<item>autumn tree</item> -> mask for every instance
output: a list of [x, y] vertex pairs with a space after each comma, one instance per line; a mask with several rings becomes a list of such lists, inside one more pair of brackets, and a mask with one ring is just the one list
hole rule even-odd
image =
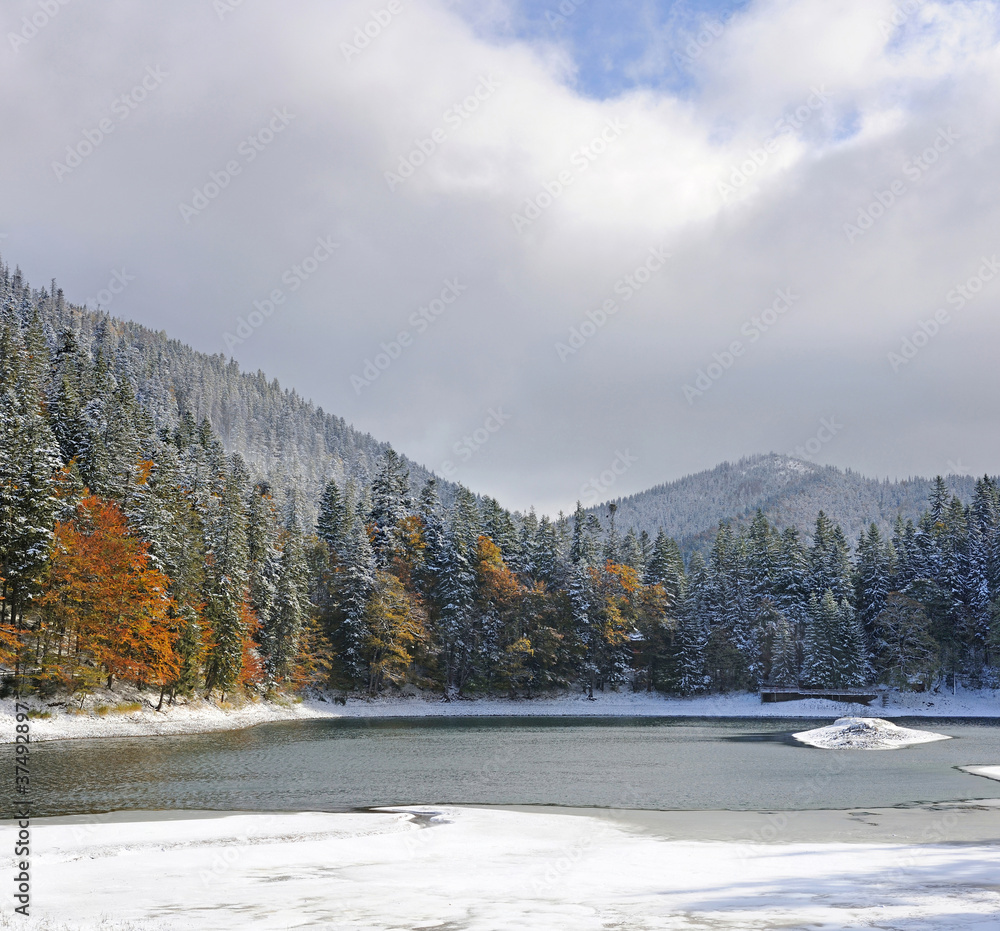
[[170, 579], [150, 564], [148, 544], [132, 534], [118, 505], [89, 494], [82, 498], [73, 521], [56, 524], [55, 543], [45, 592], [40, 601], [43, 617], [54, 627], [55, 643], [49, 642], [46, 653], [55, 647], [59, 658], [72, 655], [76, 664], [88, 656], [103, 670], [110, 690], [116, 678], [163, 687], [177, 674], [176, 637], [168, 618], [171, 602], [168, 593]]

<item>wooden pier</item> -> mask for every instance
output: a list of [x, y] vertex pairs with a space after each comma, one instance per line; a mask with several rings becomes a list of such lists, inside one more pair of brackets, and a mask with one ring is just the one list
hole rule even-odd
[[851, 688], [839, 689], [817, 689], [786, 687], [765, 687], [761, 687], [760, 694], [762, 703], [768, 703], [788, 701], [810, 698], [821, 698], [839, 702], [867, 704], [879, 696], [880, 692], [876, 688], [862, 689]]

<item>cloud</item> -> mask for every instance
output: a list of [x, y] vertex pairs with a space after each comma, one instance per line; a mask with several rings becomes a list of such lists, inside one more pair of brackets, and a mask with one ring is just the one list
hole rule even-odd
[[[501, 404], [511, 420], [459, 468], [458, 478], [517, 507], [570, 508], [580, 488], [627, 446], [637, 459], [613, 490], [624, 494], [749, 452], [790, 449], [814, 435], [822, 417], [835, 414], [845, 425], [820, 458], [879, 475], [938, 471], [949, 458], [994, 471], [999, 450], [990, 384], [999, 283], [990, 284], [903, 368], [893, 372], [887, 356], [999, 247], [997, 186], [997, 3], [763, 0], [729, 11], [689, 64], [691, 82], [674, 90], [661, 84], [656, 64], [690, 39], [693, 19], [674, 24], [659, 8], [645, 46], [615, 43], [635, 84], [595, 95], [595, 49], [523, 34], [513, 7], [495, 3], [473, 22], [459, 5], [343, 2], [231, 3], [224, 16], [207, 0], [156, 6], [119, 0], [97, 6], [69, 3], [24, 46], [0, 52], [4, 254], [39, 282], [56, 275], [73, 300], [96, 294], [122, 266], [135, 276], [112, 309], [212, 352], [228, 351], [225, 337], [277, 288], [287, 300], [231, 352], [245, 368], [259, 368], [435, 469]], [[450, 277], [469, 289], [359, 394], [350, 381], [436, 297]], [[802, 294], [794, 309], [752, 343], [742, 328], [787, 286]], [[747, 344], [706, 393], [689, 405], [683, 389], [736, 340]], [[618, 307], [574, 355], [561, 359], [557, 346], [610, 299]], [[658, 247], [672, 258], [625, 301], [615, 286]], [[283, 276], [309, 256], [319, 236], [338, 242], [339, 248], [293, 291]], [[61, 181], [53, 168], [104, 121], [113, 128]], [[167, 76], [120, 120], [114, 103], [133, 93], [151, 67]], [[954, 398], [955, 385], [967, 385], [959, 431], [943, 398]], [[2, 26], [6, 37], [35, 6], [17, 2]], [[185, 221], [181, 208], [200, 194], [206, 206]], [[290, 115], [279, 132], [271, 125], [276, 111]]]

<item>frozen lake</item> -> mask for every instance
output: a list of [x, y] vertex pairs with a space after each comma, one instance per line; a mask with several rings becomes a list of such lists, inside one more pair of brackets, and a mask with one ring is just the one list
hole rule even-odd
[[942, 801], [1000, 797], [1000, 783], [961, 772], [958, 766], [1000, 763], [1000, 729], [995, 722], [939, 719], [906, 723], [951, 735], [954, 739], [889, 751], [831, 751], [802, 746], [790, 734], [829, 722], [773, 719], [708, 720], [704, 719], [454, 718], [373, 720], [349, 719], [279, 723], [236, 732], [167, 737], [53, 741], [32, 747], [35, 817], [118, 810], [347, 811], [381, 806], [460, 804], [697, 811], [880, 808]]

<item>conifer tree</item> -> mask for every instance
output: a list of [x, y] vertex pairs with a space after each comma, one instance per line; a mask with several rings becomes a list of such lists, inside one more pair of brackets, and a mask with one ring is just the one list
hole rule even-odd
[[697, 552], [691, 560], [676, 639], [679, 653], [678, 687], [682, 694], [696, 694], [706, 691], [711, 684], [711, 677], [708, 672], [708, 660], [709, 630], [706, 607], [708, 583], [707, 570], [703, 559]]
[[207, 585], [204, 616], [208, 623], [210, 640], [206, 658], [205, 687], [210, 694], [215, 688], [225, 694], [237, 684], [246, 663], [245, 651], [253, 633], [251, 628], [255, 619], [250, 610], [249, 599], [249, 558], [245, 504], [248, 488], [248, 472], [240, 457], [233, 457], [228, 463], [218, 450], [215, 454], [213, 495], [203, 519], [206, 533]]
[[395, 558], [401, 554], [403, 549], [403, 524], [410, 512], [412, 505], [409, 488], [409, 474], [398, 454], [390, 447], [383, 456], [371, 485], [371, 506], [366, 518], [373, 528], [372, 545], [377, 564], [384, 568]]
[[0, 624], [18, 629], [22, 626], [25, 612], [32, 598], [39, 590], [39, 581], [48, 559], [53, 539], [55, 516], [59, 504], [53, 479], [61, 464], [57, 444], [43, 412], [42, 373], [38, 359], [32, 359], [16, 327], [0, 326], [0, 600]]
[[838, 605], [829, 587], [820, 600], [813, 591], [810, 596], [809, 611], [803, 647], [803, 658], [801, 676], [803, 685], [810, 688], [829, 688], [835, 686], [838, 675], [835, 643], [840, 622]]
[[275, 596], [267, 607], [261, 633], [265, 672], [270, 682], [279, 684], [292, 678], [301, 633], [307, 621], [309, 610], [307, 570], [302, 533], [295, 521], [283, 533]]
[[865, 631], [870, 635], [874, 630], [875, 620], [885, 607], [891, 579], [893, 556], [891, 544], [884, 541], [876, 524], [871, 523], [867, 532], [860, 536], [856, 553], [855, 580], [855, 603], [857, 607], [858, 617]]

